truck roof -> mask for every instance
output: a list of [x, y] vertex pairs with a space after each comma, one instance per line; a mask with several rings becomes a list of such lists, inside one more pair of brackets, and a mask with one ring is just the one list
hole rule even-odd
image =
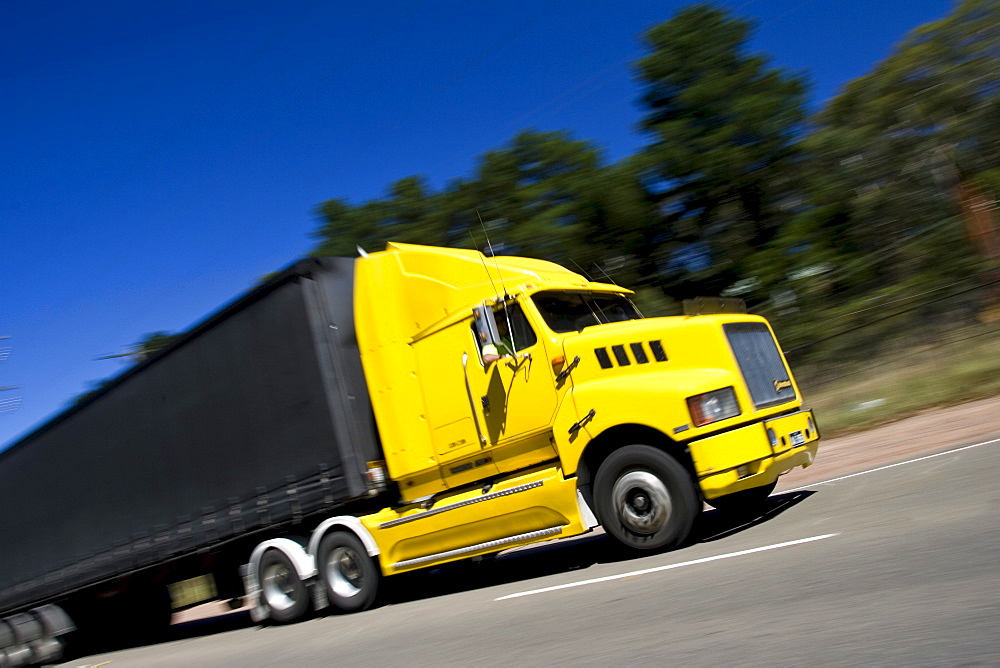
[[557, 264], [539, 259], [509, 256], [487, 257], [477, 250], [444, 248], [401, 243], [389, 243], [384, 251], [373, 253], [358, 261], [355, 303], [360, 319], [363, 309], [376, 308], [379, 316], [368, 330], [379, 341], [405, 342], [455, 314], [490, 299], [499, 299], [508, 294], [544, 288], [631, 292], [617, 286], [594, 282]]

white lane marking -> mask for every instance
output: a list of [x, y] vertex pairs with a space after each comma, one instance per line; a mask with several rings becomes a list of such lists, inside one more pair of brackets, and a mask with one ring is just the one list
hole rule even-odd
[[1000, 438], [990, 440], [942, 452], [872, 469], [847, 475], [786, 490], [781, 490], [779, 494], [789, 493], [806, 489], [816, 486], [831, 483], [875, 472], [943, 456], [978, 447], [994, 443], [1000, 442]]
[[608, 576], [526, 591], [502, 596], [493, 600], [499, 601], [564, 589], [627, 578], [693, 565], [786, 547], [821, 540], [839, 535], [838, 533], [832, 533], [760, 547], [699, 559]]

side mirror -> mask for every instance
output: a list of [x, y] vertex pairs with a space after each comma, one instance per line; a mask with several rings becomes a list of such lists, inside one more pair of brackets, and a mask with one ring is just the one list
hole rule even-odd
[[500, 337], [492, 308], [485, 303], [483, 305], [473, 308], [474, 321], [478, 339], [477, 343], [481, 346], [488, 344], [500, 345]]

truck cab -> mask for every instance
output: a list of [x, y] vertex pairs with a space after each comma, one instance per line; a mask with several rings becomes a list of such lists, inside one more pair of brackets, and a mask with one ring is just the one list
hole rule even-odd
[[643, 318], [621, 286], [595, 282], [552, 263], [527, 258], [487, 257], [473, 251], [390, 244], [385, 252], [372, 254], [357, 263], [355, 303], [358, 341], [390, 479], [398, 484], [401, 504], [363, 520], [380, 544], [384, 573], [589, 530], [598, 523], [625, 545], [643, 550], [683, 542], [703, 501], [724, 508], [766, 499], [781, 472], [813, 463], [819, 436], [811, 412], [802, 409], [799, 391], [766, 320], [746, 313]]

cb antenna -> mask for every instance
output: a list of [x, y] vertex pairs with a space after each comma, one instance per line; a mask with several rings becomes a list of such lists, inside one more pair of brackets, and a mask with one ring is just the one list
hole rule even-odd
[[594, 266], [599, 269], [604, 276], [613, 285], [620, 287], [614, 279], [595, 261]]
[[[595, 262], [594, 266], [599, 269], [610, 282], [617, 287], [621, 287], [599, 264]], [[633, 300], [626, 297], [627, 300], [639, 315], [645, 317], [640, 310], [635, 304]]]
[[[498, 294], [495, 287], [495, 284], [485, 262], [485, 258], [482, 253], [480, 253], [482, 264], [483, 262], [484, 269], [490, 282], [494, 292]], [[478, 244], [475, 239], [471, 229], [468, 230], [468, 231], [473, 242], [473, 246], [478, 249]]]
[[[501, 302], [504, 306], [504, 312], [508, 327], [508, 331], [510, 338], [512, 348], [516, 348], [513, 328], [511, 324], [509, 310], [505, 306], [508, 295], [495, 253], [488, 235], [487, 229], [483, 221], [479, 211], [477, 208], [476, 213], [486, 238], [488, 247], [493, 258], [500, 282], [503, 289], [503, 297]], [[509, 353], [513, 354], [513, 349]]]
[[487, 243], [491, 256], [494, 260], [499, 279], [500, 279], [504, 295], [504, 302], [508, 294], [505, 287], [501, 272], [500, 272], [498, 263], [496, 259], [495, 253], [488, 235], [488, 232], [483, 221], [480, 213], [477, 208], [477, 215], [487, 241]]
[[568, 257], [569, 261], [574, 265], [587, 280], [592, 282], [592, 279], [587, 273], [572, 257]]

